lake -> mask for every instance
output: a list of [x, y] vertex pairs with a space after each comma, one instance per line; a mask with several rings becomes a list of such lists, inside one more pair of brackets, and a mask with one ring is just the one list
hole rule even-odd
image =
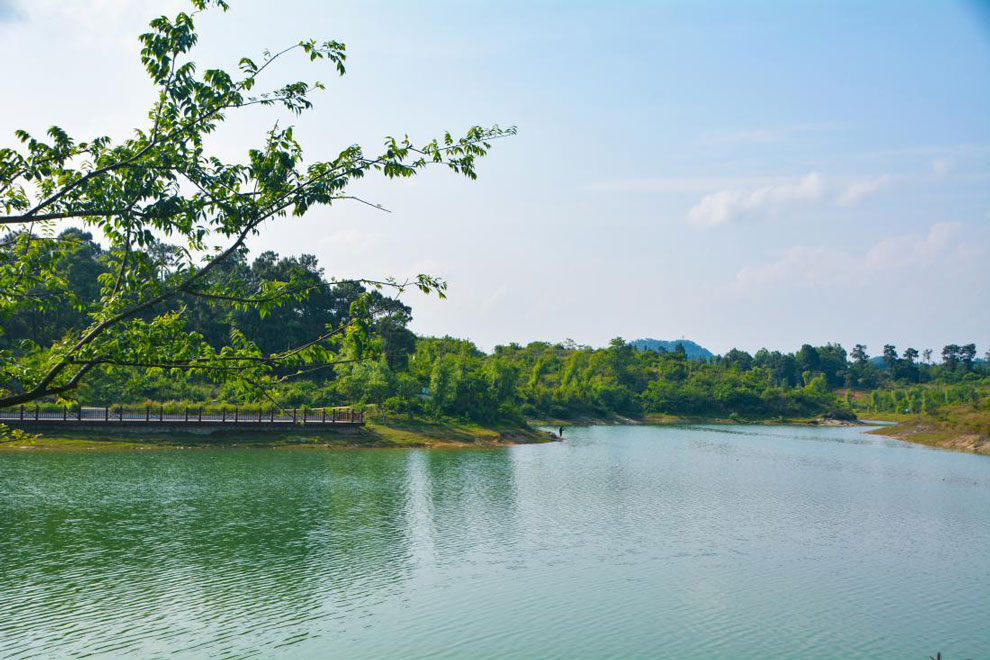
[[480, 450], [321, 450], [29, 451], [0, 453], [0, 657], [529, 658], [926, 658], [940, 650], [946, 660], [990, 657], [990, 458], [935, 450], [867, 435], [855, 428], [748, 427], [744, 426], [614, 427], [568, 428], [565, 443]]

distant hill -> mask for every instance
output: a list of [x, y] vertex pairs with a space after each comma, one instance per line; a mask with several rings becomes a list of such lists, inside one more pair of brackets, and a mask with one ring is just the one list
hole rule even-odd
[[685, 350], [688, 359], [695, 360], [707, 360], [715, 356], [709, 350], [690, 340], [685, 339], [670, 341], [648, 338], [644, 338], [628, 342], [633, 346], [639, 350], [651, 350], [658, 351], [662, 348], [669, 352], [673, 352], [678, 344], [681, 344]]

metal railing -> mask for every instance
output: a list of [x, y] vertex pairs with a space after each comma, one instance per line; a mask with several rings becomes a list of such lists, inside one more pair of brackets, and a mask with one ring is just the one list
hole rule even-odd
[[13, 422], [76, 422], [99, 423], [126, 422], [130, 424], [240, 424], [264, 425], [269, 424], [343, 424], [352, 425], [364, 423], [364, 412], [345, 407], [303, 408], [250, 407], [244, 408], [236, 406], [225, 407], [187, 406], [180, 411], [170, 408], [167, 412], [164, 406], [131, 407], [120, 405], [99, 407], [79, 406], [63, 406], [60, 410], [47, 407], [23, 406], [0, 409], [0, 421]]

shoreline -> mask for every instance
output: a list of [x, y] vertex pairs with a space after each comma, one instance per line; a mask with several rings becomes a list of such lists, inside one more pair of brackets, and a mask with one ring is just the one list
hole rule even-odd
[[11, 451], [170, 450], [193, 449], [319, 449], [329, 450], [360, 449], [446, 448], [455, 449], [486, 448], [519, 444], [539, 444], [559, 440], [555, 435], [532, 428], [510, 425], [483, 426], [467, 422], [420, 420], [369, 420], [364, 427], [354, 430], [315, 430], [301, 428], [276, 431], [221, 430], [212, 433], [138, 432], [131, 430], [94, 430], [62, 432], [55, 434], [28, 434], [24, 437], [0, 441], [0, 452]]
[[968, 405], [959, 405], [945, 408], [933, 414], [914, 414], [881, 412], [877, 413], [867, 413], [873, 421], [888, 423], [867, 432], [870, 434], [940, 449], [983, 455], [990, 455], [990, 410], [978, 408]]
[[541, 444], [560, 441], [556, 433], [542, 430], [538, 427], [563, 428], [577, 427], [582, 426], [665, 426], [705, 424], [731, 426], [873, 426], [870, 421], [895, 421], [893, 425], [881, 426], [864, 431], [870, 434], [940, 449], [990, 456], [990, 437], [960, 429], [947, 428], [936, 420], [901, 416], [895, 420], [842, 420], [818, 418], [764, 419], [743, 420], [712, 417], [685, 417], [669, 415], [648, 415], [641, 418], [617, 416], [527, 420], [527, 427], [516, 424], [483, 425], [455, 420], [394, 419], [369, 418], [365, 427], [356, 431], [330, 430], [315, 431], [299, 429], [283, 431], [219, 431], [211, 434], [81, 431], [51, 435], [37, 434], [27, 438], [0, 442], [0, 451], [132, 451], [210, 449], [311, 449], [334, 450], [372, 449], [480, 449], [526, 444]]
[[944, 450], [990, 456], [990, 438], [976, 432], [971, 433], [940, 427], [939, 423], [921, 419], [900, 421], [892, 425], [885, 425], [866, 432], [870, 434]]
[[562, 419], [531, 419], [526, 421], [532, 426], [562, 427], [597, 426], [621, 425], [642, 426], [693, 425], [704, 424], [735, 426], [772, 426], [776, 425], [789, 426], [862, 426], [869, 425], [861, 420], [842, 420], [822, 417], [806, 418], [735, 419], [720, 417], [689, 417], [669, 415], [653, 414], [640, 418], [618, 416], [608, 417], [580, 417], [568, 420]]

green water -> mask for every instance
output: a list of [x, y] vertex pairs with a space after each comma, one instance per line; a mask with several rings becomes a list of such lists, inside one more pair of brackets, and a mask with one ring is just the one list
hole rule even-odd
[[0, 657], [571, 658], [927, 658], [939, 650], [947, 660], [990, 657], [990, 458], [920, 448], [860, 434], [857, 429], [600, 427], [568, 430], [567, 443], [473, 451], [319, 451], [230, 450], [0, 453]]

